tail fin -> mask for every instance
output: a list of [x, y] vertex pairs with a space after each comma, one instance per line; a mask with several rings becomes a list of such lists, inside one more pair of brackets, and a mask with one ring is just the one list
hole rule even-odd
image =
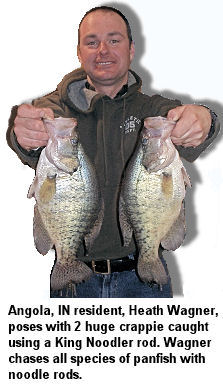
[[154, 282], [160, 285], [160, 286], [164, 285], [168, 283], [168, 276], [162, 263], [159, 258], [153, 259], [148, 261], [148, 258], [143, 257], [139, 257], [138, 264], [138, 274], [141, 280], [146, 283], [150, 283]]
[[71, 262], [64, 264], [57, 262], [55, 264], [51, 274], [51, 289], [54, 290], [60, 290], [65, 287], [71, 282], [77, 284], [87, 280], [91, 277], [92, 273], [92, 270], [85, 264], [81, 261], [76, 260], [72, 260]]

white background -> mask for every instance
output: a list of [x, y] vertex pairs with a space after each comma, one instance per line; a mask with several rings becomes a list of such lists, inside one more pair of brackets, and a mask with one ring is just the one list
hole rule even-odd
[[[83, 0], [79, 2], [72, 0], [55, 1], [46, 0], [30, 1], [26, 0], [14, 1], [10, 0], [1, 7], [1, 155], [1, 234], [2, 290], [4, 317], [7, 321], [7, 309], [9, 304], [24, 305], [57, 305], [49, 297], [49, 276], [53, 263], [53, 252], [43, 258], [34, 248], [32, 232], [33, 201], [26, 198], [27, 192], [35, 172], [22, 164], [6, 143], [5, 134], [11, 107], [54, 90], [64, 75], [79, 66], [76, 56], [77, 30], [80, 19], [89, 8], [103, 4], [97, 1]], [[192, 103], [196, 102], [208, 105], [218, 114], [223, 123], [222, 40], [223, 33], [222, 24], [223, 6], [221, 0], [154, 1], [130, 0], [126, 1], [105, 3], [119, 7], [125, 14], [131, 23], [136, 47], [136, 58], [132, 66], [143, 78], [143, 92], [149, 94], [158, 93], [168, 97], [177, 97], [185, 103]], [[186, 208], [188, 233], [184, 245], [174, 253], [167, 253], [166, 257], [173, 282], [174, 298], [183, 305], [216, 305], [218, 310], [222, 309], [223, 287], [222, 281], [223, 267], [222, 255], [223, 207], [222, 135], [195, 163], [186, 165], [193, 187], [187, 191]], [[146, 369], [134, 371], [134, 375], [129, 372], [123, 383], [113, 375], [112, 387], [116, 384], [120, 383], [132, 389], [138, 384], [149, 384], [159, 389], [170, 386], [174, 389], [178, 387], [177, 378], [182, 380], [181, 368], [172, 372], [172, 368], [164, 367], [164, 375], [160, 377], [157, 370], [147, 373]], [[214, 370], [213, 375], [205, 368], [195, 366], [189, 369], [195, 376], [195, 384], [199, 384], [204, 389], [209, 388], [216, 378], [220, 354], [211, 359], [210, 369]], [[157, 300], [140, 300], [139, 303], [148, 306], [157, 304]], [[184, 380], [183, 389], [193, 384], [187, 374]], [[101, 387], [97, 384], [97, 375], [92, 372], [95, 387], [104, 388], [103, 381]], [[105, 380], [111, 384], [106, 372]], [[215, 336], [221, 341], [220, 332]], [[112, 303], [104, 301], [108, 306]]]

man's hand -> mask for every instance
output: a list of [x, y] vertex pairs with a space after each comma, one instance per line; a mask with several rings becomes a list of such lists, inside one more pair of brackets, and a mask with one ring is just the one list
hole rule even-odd
[[37, 108], [31, 105], [27, 104], [23, 104], [18, 107], [17, 115], [14, 122], [14, 131], [16, 135], [18, 143], [26, 150], [34, 149], [42, 146], [46, 146], [49, 137], [44, 126], [42, 119], [47, 118], [54, 119], [54, 115], [53, 111], [49, 108]]
[[186, 147], [190, 146], [195, 147], [201, 144], [207, 138], [211, 125], [211, 115], [209, 109], [202, 106], [188, 104], [174, 108], [168, 112], [167, 119], [177, 121], [177, 122], [172, 132], [171, 137], [174, 144], [179, 145]]

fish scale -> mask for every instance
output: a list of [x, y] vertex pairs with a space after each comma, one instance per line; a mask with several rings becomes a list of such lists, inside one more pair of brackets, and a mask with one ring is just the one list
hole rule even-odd
[[89, 247], [99, 232], [103, 216], [103, 212], [102, 203], [95, 171], [92, 165], [85, 154], [83, 149], [77, 138], [77, 133], [73, 126], [67, 135], [65, 131], [66, 120], [70, 127], [72, 119], [58, 118], [50, 123], [51, 127], [56, 126], [60, 129], [60, 124], [63, 124], [63, 134], [54, 134], [50, 133], [51, 137], [46, 147], [42, 152], [38, 164], [35, 178], [29, 192], [29, 197], [34, 196], [36, 200], [34, 219], [34, 238], [37, 249], [41, 254], [46, 254], [51, 247], [55, 246], [57, 257], [51, 276], [51, 289], [61, 289], [71, 282], [78, 283], [88, 279], [92, 273], [89, 267], [81, 261], [77, 259], [77, 251], [84, 238]]
[[[185, 180], [188, 184], [189, 181], [182, 163], [176, 150], [170, 139], [168, 134], [164, 138], [164, 133], [159, 128], [159, 133], [154, 136], [150, 128], [145, 127], [142, 131], [142, 134], [139, 145], [127, 168], [124, 180], [123, 180], [120, 199], [120, 224], [123, 235], [124, 243], [127, 247], [133, 232], [135, 237], [139, 252], [138, 265], [138, 273], [142, 281], [150, 283], [155, 282], [161, 285], [165, 284], [169, 281], [165, 270], [159, 258], [158, 251], [161, 243], [164, 248], [174, 250], [182, 243], [185, 233], [185, 229], [184, 212], [182, 204], [185, 194]], [[158, 116], [158, 123], [167, 125], [167, 120]]]

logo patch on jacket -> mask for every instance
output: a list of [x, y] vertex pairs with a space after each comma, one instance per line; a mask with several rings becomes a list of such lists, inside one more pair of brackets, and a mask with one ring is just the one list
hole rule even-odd
[[120, 124], [120, 129], [123, 129], [124, 134], [129, 134], [127, 133], [135, 132], [138, 126], [139, 125], [141, 124], [141, 120], [138, 118], [134, 116], [129, 116], [121, 126]]

